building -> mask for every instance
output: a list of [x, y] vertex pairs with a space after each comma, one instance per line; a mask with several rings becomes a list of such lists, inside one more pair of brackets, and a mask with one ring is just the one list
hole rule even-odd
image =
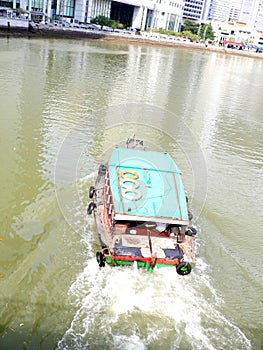
[[230, 4], [229, 17], [229, 21], [235, 22], [233, 21], [238, 21], [240, 16], [242, 3], [242, 0], [232, 0]]
[[185, 0], [185, 2], [183, 12], [183, 18], [189, 20], [196, 21], [199, 23], [201, 23], [203, 15], [204, 8], [206, 0]]
[[[142, 30], [150, 28], [158, 29], [162, 28], [168, 30], [175, 31], [180, 31], [181, 25], [183, 20], [187, 19], [195, 21], [199, 23], [210, 23], [216, 31], [226, 27], [225, 23], [229, 21], [232, 23], [237, 23], [230, 32], [225, 35], [232, 36], [238, 32], [238, 37], [248, 38], [253, 31], [263, 32], [263, 0], [0, 0], [0, 6], [13, 12], [12, 17], [17, 9], [26, 11], [20, 19], [28, 18], [34, 21], [43, 21], [56, 20], [62, 22], [72, 22], [89, 23], [91, 19], [99, 15], [102, 15], [120, 22], [126, 27], [130, 27]], [[253, 34], [255, 38], [258, 34]]]
[[183, 10], [184, 0], [175, 0], [171, 1], [167, 0], [156, 0], [151, 14], [151, 20], [148, 24], [148, 27], [157, 28], [157, 29], [162, 28], [167, 30], [171, 30], [176, 32], [180, 30], [181, 25], [182, 21]]
[[207, 22], [211, 23], [216, 21], [219, 22], [224, 22], [229, 21], [234, 22], [238, 22], [246, 25], [249, 31], [257, 30], [259, 31], [263, 31], [263, 0], [206, 0], [204, 5], [203, 18], [203, 22]]
[[126, 27], [132, 27], [137, 29], [160, 28], [175, 31], [179, 31], [182, 21], [182, 17], [184, 0], [0, 0], [0, 5], [13, 9], [21, 8], [29, 14], [29, 18], [35, 21], [54, 20], [72, 22], [89, 23], [91, 19], [101, 15], [118, 21]]
[[215, 33], [216, 39], [219, 42], [223, 40], [228, 40], [237, 42], [250, 43], [257, 45], [261, 45], [263, 42], [263, 0], [207, 0], [204, 7], [203, 18], [203, 22], [211, 24]]
[[155, 28], [162, 28], [168, 30], [179, 31], [182, 21], [182, 17], [184, 0], [136, 0], [116, 0], [112, 1], [110, 18], [118, 21], [122, 23], [127, 27], [132, 27], [140, 29]]
[[239, 20], [239, 22], [246, 24], [250, 31], [256, 30], [259, 31], [263, 31], [263, 1], [261, 0], [243, 0]]
[[206, 21], [212, 22], [213, 21], [218, 21], [223, 22], [227, 20], [228, 20], [230, 11], [231, 0], [208, 0], [206, 3], [204, 15]]

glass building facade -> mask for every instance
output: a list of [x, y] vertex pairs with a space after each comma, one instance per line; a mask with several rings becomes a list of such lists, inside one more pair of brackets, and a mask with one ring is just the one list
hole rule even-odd
[[42, 0], [31, 0], [31, 10], [34, 11], [39, 12], [43, 12], [44, 8], [44, 1]]
[[110, 17], [111, 9], [111, 0], [93, 0], [92, 2], [92, 6], [91, 17], [93, 18], [98, 16], [101, 15], [105, 16], [109, 18]]
[[[13, 7], [13, 0], [0, 0], [0, 7], [14, 8]], [[18, 4], [20, 3], [18, 2], [17, 2]]]
[[60, 16], [72, 18], [74, 17], [75, 1], [76, 0], [65, 0], [57, 1], [55, 0], [52, 7], [55, 9], [55, 17], [57, 18]]

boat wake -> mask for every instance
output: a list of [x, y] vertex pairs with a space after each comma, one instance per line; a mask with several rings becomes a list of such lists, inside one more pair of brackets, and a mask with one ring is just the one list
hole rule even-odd
[[[211, 285], [208, 274], [206, 272], [207, 266], [201, 259], [197, 259], [197, 266], [191, 275], [183, 277], [177, 274], [174, 268], [155, 269], [152, 274], [144, 270], [137, 270], [131, 267], [107, 267], [100, 269], [94, 257], [87, 259], [86, 266], [69, 290], [76, 312], [69, 327], [58, 344], [57, 349], [124, 349], [128, 350], [137, 349], [226, 349], [230, 348], [241, 349], [251, 349], [251, 344], [242, 331], [228, 320], [220, 311], [220, 306], [222, 302]], [[89, 217], [88, 229], [83, 238], [87, 247], [86, 256], [92, 256], [94, 241], [91, 241], [91, 231], [92, 219]]]

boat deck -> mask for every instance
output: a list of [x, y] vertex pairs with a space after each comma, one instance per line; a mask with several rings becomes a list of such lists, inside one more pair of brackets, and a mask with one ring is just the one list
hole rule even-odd
[[[189, 260], [193, 261], [194, 259], [192, 249], [193, 241], [193, 237], [186, 235], [182, 243], [178, 243], [176, 236], [172, 237], [168, 232], [155, 229], [147, 230], [142, 223], [142, 225], [134, 226], [130, 226], [130, 223], [124, 222], [115, 223], [114, 228], [111, 225], [111, 219], [108, 214], [105, 204], [105, 174], [98, 176], [96, 183], [96, 213], [95, 218], [101, 244], [103, 248], [109, 248], [113, 255], [135, 256], [144, 257], [151, 257], [153, 253], [156, 254], [156, 258], [181, 259], [184, 253], [187, 255]], [[149, 242], [149, 233], [151, 242]]]
[[195, 228], [191, 226], [191, 217], [188, 211], [188, 205], [181, 176], [181, 172], [168, 153], [147, 151], [143, 148], [143, 144], [139, 143], [139, 149], [131, 148], [115, 148], [107, 165], [100, 165], [95, 186], [90, 188], [89, 198], [94, 198], [93, 203], [89, 203], [88, 214], [93, 210], [102, 250], [95, 255], [100, 267], [105, 266], [105, 263], [112, 265], [130, 265], [136, 262], [139, 267], [144, 267], [151, 271], [156, 266], [176, 266], [176, 271], [181, 275], [190, 274], [191, 266], [195, 264], [194, 247], [194, 236], [196, 232]]

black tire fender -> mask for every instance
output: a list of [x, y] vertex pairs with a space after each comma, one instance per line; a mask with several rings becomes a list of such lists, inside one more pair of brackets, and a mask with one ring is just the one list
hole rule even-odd
[[105, 261], [106, 261], [105, 257], [102, 252], [97, 252], [96, 255], [96, 259], [99, 265], [99, 267], [105, 267]]
[[99, 166], [98, 175], [105, 175], [106, 173], [107, 167], [104, 165], [102, 164]]
[[93, 211], [96, 207], [96, 204], [94, 202], [90, 202], [87, 209], [87, 214], [90, 215], [91, 215]]
[[95, 187], [93, 186], [92, 185], [89, 189], [89, 198], [92, 199], [95, 193]]
[[191, 266], [189, 262], [188, 262], [182, 261], [184, 262], [180, 262], [176, 267], [177, 272], [178, 274], [183, 276], [186, 275], [190, 274], [191, 270]]
[[186, 235], [191, 236], [195, 236], [197, 234], [197, 230], [193, 227], [189, 227], [187, 231], [186, 230]]

